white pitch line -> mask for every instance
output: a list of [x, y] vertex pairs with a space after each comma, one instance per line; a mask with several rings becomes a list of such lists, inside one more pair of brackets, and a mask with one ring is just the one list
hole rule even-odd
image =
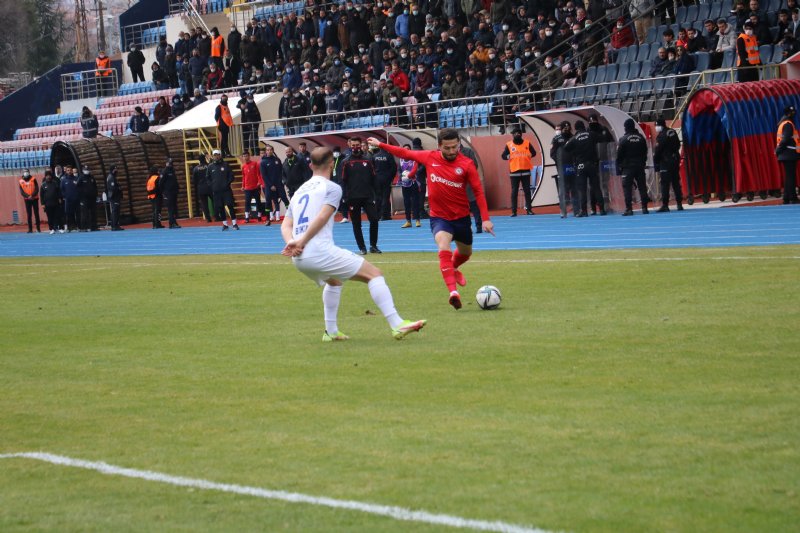
[[[639, 258], [635, 257], [619, 258], [552, 258], [530, 259], [486, 259], [474, 258], [470, 260], [469, 264], [506, 264], [589, 263], [644, 262], [679, 261], [727, 261], [799, 260], [800, 256], [702, 256], [698, 257], [661, 257]], [[161, 266], [180, 267], [203, 266], [270, 266], [291, 267], [293, 263], [285, 261], [171, 261], [169, 262], [115, 262], [105, 267], [86, 268], [86, 270], [112, 269], [118, 267], [150, 267]], [[373, 264], [389, 265], [396, 264], [438, 264], [438, 260], [395, 260], [371, 260]], [[43, 263], [20, 263], [4, 264], [0, 261], [2, 267], [36, 268], [50, 266], [53, 262]], [[58, 263], [58, 267], [86, 267], [86, 263]]]
[[96, 471], [103, 474], [120, 476], [204, 490], [211, 490], [291, 503], [302, 503], [338, 509], [343, 509], [388, 517], [396, 520], [425, 523], [472, 530], [508, 533], [550, 533], [541, 529], [498, 521], [475, 520], [451, 515], [431, 513], [423, 510], [416, 510], [395, 506], [388, 506], [357, 501], [315, 496], [299, 493], [232, 484], [219, 483], [207, 480], [177, 476], [156, 472], [122, 467], [102, 462], [87, 461], [43, 452], [26, 452], [22, 453], [0, 454], [0, 459], [24, 458], [42, 461], [48, 463]]

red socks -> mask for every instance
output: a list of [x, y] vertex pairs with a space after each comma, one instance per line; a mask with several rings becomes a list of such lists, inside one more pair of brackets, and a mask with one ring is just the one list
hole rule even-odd
[[453, 269], [457, 269], [466, 262], [470, 259], [471, 255], [461, 255], [457, 249], [452, 253], [452, 257]]
[[438, 251], [441, 273], [448, 290], [452, 292], [456, 290], [456, 283], [455, 279], [453, 254], [449, 251]]

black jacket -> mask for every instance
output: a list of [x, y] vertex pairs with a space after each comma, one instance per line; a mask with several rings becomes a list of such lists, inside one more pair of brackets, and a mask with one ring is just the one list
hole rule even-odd
[[553, 138], [550, 151], [550, 155], [557, 165], [557, 170], [559, 174], [564, 173], [564, 167], [569, 165], [572, 163], [571, 158], [565, 149], [565, 144], [572, 138], [571, 134], [560, 133]]
[[81, 200], [89, 200], [94, 201], [96, 200], [98, 191], [96, 179], [90, 174], [85, 174], [81, 173], [78, 178], [77, 185], [79, 196]]
[[198, 164], [192, 171], [192, 181], [196, 189], [196, 193], [199, 195], [207, 195], [211, 194], [211, 189], [207, 174], [207, 165]]
[[84, 117], [81, 117], [80, 121], [82, 128], [82, 136], [85, 138], [93, 138], [97, 137], [98, 133], [99, 125], [97, 118], [93, 115], [89, 115]]
[[129, 53], [127, 60], [127, 64], [132, 70], [140, 68], [145, 64], [145, 59], [144, 54], [138, 49]]
[[342, 164], [340, 168], [343, 187], [346, 192], [346, 200], [364, 200], [375, 201], [376, 172], [372, 162], [362, 155], [358, 156], [350, 155]]
[[384, 150], [378, 150], [372, 154], [372, 160], [376, 176], [379, 181], [383, 183], [391, 183], [396, 175], [397, 173], [397, 164], [395, 158], [390, 154]]
[[312, 173], [304, 158], [296, 155], [292, 159], [287, 158], [283, 163], [283, 182], [292, 194], [306, 181], [311, 177]]
[[140, 133], [147, 132], [150, 126], [149, 117], [144, 113], [135, 113], [131, 118], [129, 122], [129, 128], [132, 133]]
[[218, 162], [214, 161], [209, 164], [206, 170], [207, 180], [210, 185], [212, 193], [218, 193], [232, 190], [230, 188], [234, 180], [233, 172], [229, 164], [222, 160]]
[[646, 139], [639, 132], [626, 132], [620, 140], [617, 151], [616, 164], [618, 171], [623, 174], [636, 169], [643, 170], [646, 165], [647, 161], [648, 148]]
[[681, 144], [676, 131], [670, 128], [666, 128], [656, 137], [656, 143], [653, 154], [653, 161], [655, 166], [660, 170], [665, 170], [678, 165], [680, 161], [680, 150]]
[[[781, 131], [780, 130], [781, 140], [776, 149], [776, 153], [778, 161], [791, 161], [799, 159], [796, 150], [788, 147], [793, 147], [795, 143], [793, 138], [795, 125], [792, 120], [792, 126], [784, 125]], [[781, 118], [781, 122], [787, 120], [786, 116]]]
[[566, 144], [564, 150], [572, 156], [576, 164], [598, 162], [599, 158], [598, 156], [597, 145], [599, 141], [598, 137], [591, 131], [580, 131], [573, 136]]
[[46, 178], [42, 184], [39, 192], [41, 204], [46, 207], [55, 207], [59, 206], [62, 200], [62, 196], [59, 183], [54, 179], [49, 182]]
[[123, 195], [122, 190], [115, 174], [110, 172], [106, 179], [106, 192], [108, 200], [112, 202], [119, 203], [122, 199]]
[[179, 190], [179, 186], [176, 174], [174, 168], [170, 166], [166, 166], [161, 172], [159, 180], [161, 192], [165, 197], [172, 197], [177, 196]]

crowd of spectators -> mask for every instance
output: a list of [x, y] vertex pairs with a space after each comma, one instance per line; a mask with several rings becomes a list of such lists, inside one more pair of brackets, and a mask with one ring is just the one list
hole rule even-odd
[[[343, 4], [307, 5], [302, 15], [292, 12], [251, 20], [245, 28], [230, 27], [226, 39], [218, 28], [184, 31], [173, 45], [162, 39], [156, 51], [157, 62], [152, 65], [153, 80], [158, 88], [180, 88], [184, 110], [192, 92], [259, 84], [258, 92], [282, 90], [281, 116], [285, 118], [398, 106], [415, 106], [408, 120], [426, 119], [424, 105], [435, 94], [442, 100], [553, 90], [582, 83], [590, 67], [614, 62], [620, 49], [646, 41], [648, 30], [657, 24], [675, 20], [675, 6], [696, 4], [691, 0], [664, 1], [650, 0], [393, 0], [358, 3], [349, 0]], [[780, 15], [778, 28], [771, 28], [758, 0], [736, 0], [730, 15], [704, 21], [703, 29], [683, 27], [676, 36], [671, 28], [663, 32], [661, 48], [644, 76], [684, 74], [695, 70], [694, 52], [708, 51], [712, 56], [710, 68], [719, 67], [726, 50], [733, 49], [746, 21], [754, 24], [759, 44], [782, 43], [788, 54], [797, 49], [799, 18], [795, 0], [790, 0]], [[535, 104], [549, 105], [546, 95]]]

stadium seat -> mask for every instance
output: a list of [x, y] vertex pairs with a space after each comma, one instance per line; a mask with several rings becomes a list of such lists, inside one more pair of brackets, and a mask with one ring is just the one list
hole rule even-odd
[[708, 5], [701, 4], [697, 6], [698, 10], [697, 16], [695, 19], [695, 23], [699, 22], [702, 25], [705, 20], [710, 18], [711, 7], [712, 6]]
[[781, 63], [783, 60], [783, 46], [781, 45], [775, 45], [773, 49], [773, 53], [771, 63]]
[[551, 104], [554, 106], [559, 106], [563, 105], [567, 103], [566, 96], [566, 89], [559, 88], [552, 91]]
[[652, 61], [649, 60], [641, 62], [641, 65], [639, 77], [640, 78], [644, 78], [649, 77], [651, 68], [651, 62]]
[[630, 80], [636, 79], [640, 77], [640, 75], [642, 64], [641, 62], [633, 62], [629, 64], [629, 70], [627, 79]]
[[650, 26], [647, 30], [646, 37], [646, 43], [651, 44], [660, 41], [660, 35], [658, 32], [658, 27], [654, 26]]
[[708, 52], [697, 52], [695, 55], [696, 64], [695, 71], [701, 72], [707, 70], [709, 66], [710, 57]]
[[618, 66], [618, 71], [615, 79], [621, 80], [625, 80], [629, 79], [630, 63], [624, 63]]
[[636, 59], [638, 61], [643, 61], [648, 59], [651, 45], [647, 44], [641, 44], [638, 49], [638, 53]]
[[650, 52], [649, 56], [645, 59], [651, 60], [655, 59], [658, 55], [658, 51], [660, 47], [661, 46], [652, 46]]
[[684, 27], [687, 23], [691, 23], [698, 20], [698, 5], [688, 5], [684, 13], [684, 17], [682, 18], [676, 16], [676, 21]]
[[619, 78], [617, 76], [620, 65], [614, 64], [607, 65], [605, 81], [608, 82], [615, 81]]
[[585, 87], [584, 98], [584, 103], [588, 104], [594, 101], [596, 94], [597, 90], [597, 86], [593, 85]]
[[607, 65], [602, 65], [598, 67], [597, 68], [595, 77], [593, 81], [595, 83], [602, 83], [606, 81], [606, 75]]
[[586, 76], [584, 83], [588, 85], [594, 84], [596, 79], [597, 72], [597, 68], [596, 66], [592, 66], [587, 69]]
[[687, 6], [682, 5], [677, 8], [676, 13], [675, 20], [679, 23], [684, 23], [687, 19]]
[[770, 44], [766, 44], [759, 47], [759, 52], [762, 65], [763, 64], [767, 64], [771, 63], [773, 52], [773, 46]]
[[619, 64], [623, 64], [628, 62], [628, 56], [629, 50], [633, 47], [623, 47], [618, 50], [616, 58], [615, 63]]
[[735, 64], [735, 50], [729, 49], [724, 52], [721, 68], [732, 68]]

